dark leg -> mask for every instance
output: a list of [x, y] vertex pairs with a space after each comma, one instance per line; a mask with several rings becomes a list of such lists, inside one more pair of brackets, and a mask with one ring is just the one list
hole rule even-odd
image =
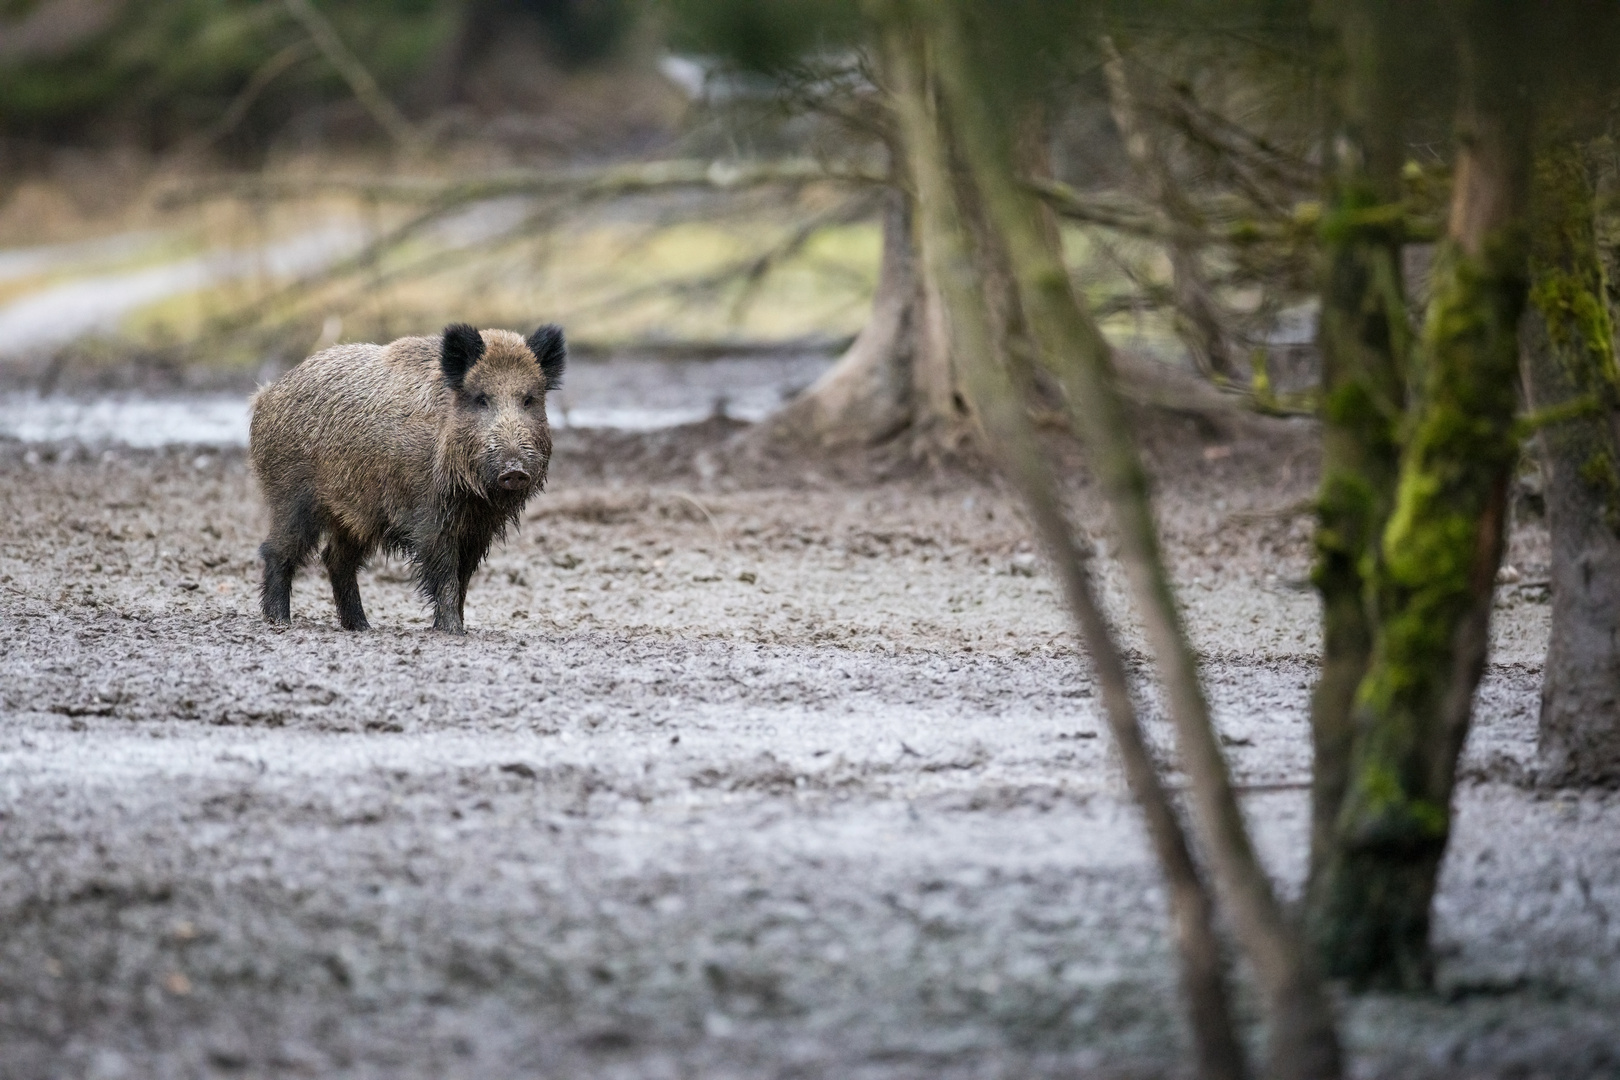
[[464, 609], [466, 594], [472, 577], [487, 554], [493, 539], [492, 533], [488, 529], [475, 526], [463, 538], [459, 553], [459, 579], [460, 593], [458, 601], [458, 612], [464, 620]]
[[464, 633], [462, 614], [465, 580], [461, 573], [458, 547], [453, 538], [437, 538], [419, 554], [422, 591], [433, 607], [433, 629], [456, 634]]
[[475, 567], [464, 561], [459, 570], [458, 618], [464, 625], [464, 609], [467, 590]]
[[463, 618], [464, 591], [459, 574], [449, 575], [441, 582], [434, 595], [434, 629], [458, 635], [465, 634]]
[[319, 520], [312, 500], [298, 500], [284, 510], [273, 508], [275, 519], [271, 535], [260, 547], [260, 555], [264, 562], [264, 574], [261, 592], [261, 608], [266, 619], [274, 623], [290, 622], [290, 592], [294, 575], [313, 549], [319, 537]]
[[342, 627], [346, 630], [369, 630], [369, 624], [364, 612], [358, 587], [356, 575], [364, 557], [363, 548], [346, 533], [334, 526], [329, 542], [323, 554], [323, 559], [332, 586], [335, 604]]

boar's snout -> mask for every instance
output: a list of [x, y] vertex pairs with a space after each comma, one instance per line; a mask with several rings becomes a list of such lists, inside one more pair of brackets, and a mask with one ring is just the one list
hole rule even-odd
[[490, 497], [499, 494], [523, 497], [544, 487], [551, 450], [550, 433], [543, 420], [539, 423], [496, 423], [485, 437], [478, 466], [479, 480]]
[[519, 491], [527, 489], [532, 483], [531, 473], [520, 464], [515, 462], [508, 462], [501, 470], [497, 478], [498, 486], [507, 491]]

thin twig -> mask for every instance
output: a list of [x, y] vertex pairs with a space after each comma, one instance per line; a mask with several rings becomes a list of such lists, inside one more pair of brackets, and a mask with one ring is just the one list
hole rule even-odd
[[723, 532], [714, 516], [704, 504], [694, 496], [679, 491], [669, 493], [675, 497], [689, 503], [698, 509], [704, 516], [714, 531], [718, 543], [723, 547], [729, 546]]

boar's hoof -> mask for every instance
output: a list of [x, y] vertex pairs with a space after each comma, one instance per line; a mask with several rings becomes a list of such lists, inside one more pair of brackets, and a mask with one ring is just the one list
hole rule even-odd
[[497, 482], [502, 489], [509, 491], [523, 490], [529, 486], [531, 478], [528, 472], [520, 468], [514, 467], [504, 470], [499, 476]]

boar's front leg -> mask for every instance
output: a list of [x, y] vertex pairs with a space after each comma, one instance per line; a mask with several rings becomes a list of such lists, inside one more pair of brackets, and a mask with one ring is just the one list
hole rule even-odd
[[334, 526], [327, 546], [322, 557], [328, 573], [341, 626], [346, 630], [361, 631], [369, 629], [369, 623], [364, 612], [357, 582], [357, 572], [364, 559], [364, 548], [342, 529]]
[[463, 615], [464, 592], [457, 576], [452, 574], [436, 590], [434, 600], [434, 629], [457, 635], [465, 634]]
[[464, 619], [465, 600], [471, 579], [487, 553], [492, 539], [492, 534], [490, 529], [479, 527], [482, 523], [478, 523], [463, 537], [458, 556], [459, 593], [457, 610], [459, 619]]
[[466, 579], [461, 572], [458, 547], [453, 538], [439, 537], [421, 553], [420, 560], [423, 591], [433, 606], [434, 618], [433, 629], [459, 635], [465, 633], [462, 614]]

